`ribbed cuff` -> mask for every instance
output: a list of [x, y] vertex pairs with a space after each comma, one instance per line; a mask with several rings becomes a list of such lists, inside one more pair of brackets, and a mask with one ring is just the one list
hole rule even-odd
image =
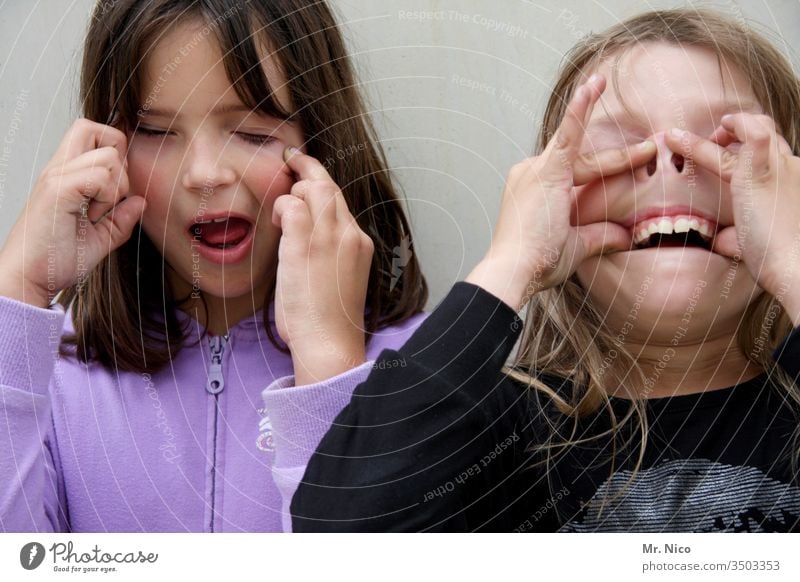
[[294, 387], [294, 376], [287, 376], [276, 380], [263, 390], [262, 395], [266, 413], [272, 426], [275, 449], [275, 466], [279, 468], [302, 466], [306, 464], [334, 419], [349, 402], [356, 386], [366, 380], [373, 368], [374, 361], [368, 361], [363, 364], [337, 376], [318, 383], [298, 387]]
[[0, 296], [0, 376], [0, 385], [33, 392], [46, 393], [48, 387], [60, 341], [65, 315], [63, 307], [57, 304], [48, 309], [41, 308]]

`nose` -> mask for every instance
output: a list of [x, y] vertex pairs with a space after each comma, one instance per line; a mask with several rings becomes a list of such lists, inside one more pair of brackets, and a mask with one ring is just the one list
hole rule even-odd
[[671, 150], [667, 145], [664, 138], [664, 132], [660, 132], [649, 138], [657, 144], [657, 155], [646, 165], [636, 169], [635, 174], [637, 180], [642, 182], [658, 178], [665, 178], [671, 176], [685, 175], [689, 173], [688, 163], [684, 156]]
[[202, 192], [210, 192], [236, 182], [236, 174], [228, 162], [222, 147], [216, 146], [211, 139], [195, 136], [192, 140], [185, 154], [182, 175], [182, 184], [185, 189]]

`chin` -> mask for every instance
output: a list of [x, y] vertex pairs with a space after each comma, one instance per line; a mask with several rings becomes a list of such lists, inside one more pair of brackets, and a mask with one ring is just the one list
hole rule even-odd
[[578, 268], [577, 276], [596, 308], [611, 320], [622, 322], [634, 319], [658, 323], [658, 327], [669, 330], [690, 321], [698, 325], [711, 325], [710, 319], [724, 320], [740, 318], [750, 303], [756, 300], [763, 291], [758, 287], [744, 264], [704, 249], [688, 248], [653, 248], [614, 253], [589, 259]]

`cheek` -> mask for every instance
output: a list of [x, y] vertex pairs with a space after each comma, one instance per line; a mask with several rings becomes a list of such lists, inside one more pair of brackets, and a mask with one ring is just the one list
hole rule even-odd
[[259, 202], [264, 212], [270, 210], [277, 197], [289, 193], [295, 182], [294, 176], [288, 172], [284, 163], [280, 160], [269, 159], [249, 169], [245, 178], [249, 189]]
[[166, 159], [164, 152], [160, 153], [154, 148], [132, 144], [128, 151], [127, 159], [128, 163], [128, 174], [130, 182], [131, 192], [136, 195], [145, 197], [148, 201], [148, 209], [153, 206], [161, 206], [167, 202], [165, 193], [169, 191], [165, 188], [174, 183], [175, 177], [170, 168], [176, 167]]
[[600, 180], [599, 179], [576, 189], [575, 201], [571, 210], [571, 224], [576, 225], [588, 224], [621, 218], [631, 206], [634, 192], [633, 174], [621, 174]]

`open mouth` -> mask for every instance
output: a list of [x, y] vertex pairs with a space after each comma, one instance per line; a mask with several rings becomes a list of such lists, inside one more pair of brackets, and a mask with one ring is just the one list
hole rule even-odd
[[234, 248], [246, 239], [252, 227], [251, 223], [247, 220], [239, 217], [227, 216], [193, 223], [189, 228], [189, 232], [195, 241], [208, 247], [225, 250]]
[[641, 221], [633, 226], [633, 241], [636, 249], [644, 249], [660, 247], [671, 247], [700, 248], [707, 251], [711, 251], [713, 247], [713, 241], [717, 228], [716, 224], [704, 218], [691, 215], [682, 215], [678, 216], [662, 216]]

